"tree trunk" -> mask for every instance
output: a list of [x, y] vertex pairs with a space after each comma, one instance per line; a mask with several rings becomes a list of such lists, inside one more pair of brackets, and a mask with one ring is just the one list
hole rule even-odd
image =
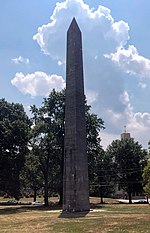
[[147, 204], [149, 204], [149, 200], [147, 195], [146, 197], [147, 201]]
[[131, 188], [129, 183], [128, 188], [128, 192], [129, 200], [129, 204], [132, 204], [132, 201]]
[[38, 189], [34, 188], [34, 202], [36, 202], [36, 198], [37, 190]]
[[44, 198], [45, 206], [48, 206], [49, 205], [48, 200], [48, 179], [46, 177], [45, 181], [45, 185], [44, 190], [45, 191]]
[[101, 204], [105, 203], [103, 201], [103, 197], [101, 195]]
[[103, 204], [104, 202], [103, 201], [103, 197], [102, 186], [100, 186], [100, 194], [101, 202], [99, 203]]
[[63, 202], [63, 188], [61, 188], [60, 192], [60, 196], [59, 203], [61, 206]]

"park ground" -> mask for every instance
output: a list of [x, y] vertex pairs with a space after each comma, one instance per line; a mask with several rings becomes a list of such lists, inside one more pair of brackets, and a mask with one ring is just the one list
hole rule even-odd
[[105, 200], [106, 204], [99, 204], [97, 200], [93, 198], [91, 201], [91, 212], [71, 213], [62, 213], [60, 207], [54, 204], [47, 208], [43, 206], [29, 205], [18, 205], [10, 206], [0, 205], [0, 232], [11, 233], [23, 233], [25, 232], [36, 233], [90, 233], [150, 233], [150, 205], [146, 204], [120, 204], [115, 201], [109, 201]]

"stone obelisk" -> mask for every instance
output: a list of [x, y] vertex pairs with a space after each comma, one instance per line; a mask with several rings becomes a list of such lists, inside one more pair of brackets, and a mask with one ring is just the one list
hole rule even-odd
[[84, 82], [83, 77], [83, 69], [82, 46], [82, 37], [81, 32], [74, 17], [67, 32], [67, 50], [66, 73], [66, 90], [65, 113], [65, 142], [64, 146], [65, 150], [64, 155], [64, 165], [63, 188], [63, 211], [82, 211], [89, 210], [89, 197], [88, 174], [87, 152], [86, 141], [86, 133], [85, 110]]

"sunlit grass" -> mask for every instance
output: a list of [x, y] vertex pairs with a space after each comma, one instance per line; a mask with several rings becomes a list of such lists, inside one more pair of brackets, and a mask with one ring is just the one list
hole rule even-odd
[[124, 204], [109, 204], [99, 205], [97, 209], [94, 205], [93, 211], [80, 213], [62, 213], [60, 209], [55, 210], [51, 207], [47, 208], [38, 206], [0, 206], [0, 232], [13, 233], [27, 232], [46, 233], [50, 232], [55, 233], [111, 233], [129, 233], [150, 233], [150, 206], [147, 204], [139, 204], [134, 205]]

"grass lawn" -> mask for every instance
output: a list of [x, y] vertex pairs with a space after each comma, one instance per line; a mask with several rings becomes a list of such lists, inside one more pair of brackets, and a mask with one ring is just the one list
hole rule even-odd
[[32, 233], [43, 233], [47, 232], [56, 233], [113, 233], [150, 233], [150, 206], [147, 204], [135, 204], [131, 205], [127, 204], [104, 204], [102, 205], [95, 205], [92, 211], [85, 213], [61, 213], [61, 210], [57, 209], [47, 208], [40, 206], [0, 206], [0, 232], [11, 233], [29, 232]]

